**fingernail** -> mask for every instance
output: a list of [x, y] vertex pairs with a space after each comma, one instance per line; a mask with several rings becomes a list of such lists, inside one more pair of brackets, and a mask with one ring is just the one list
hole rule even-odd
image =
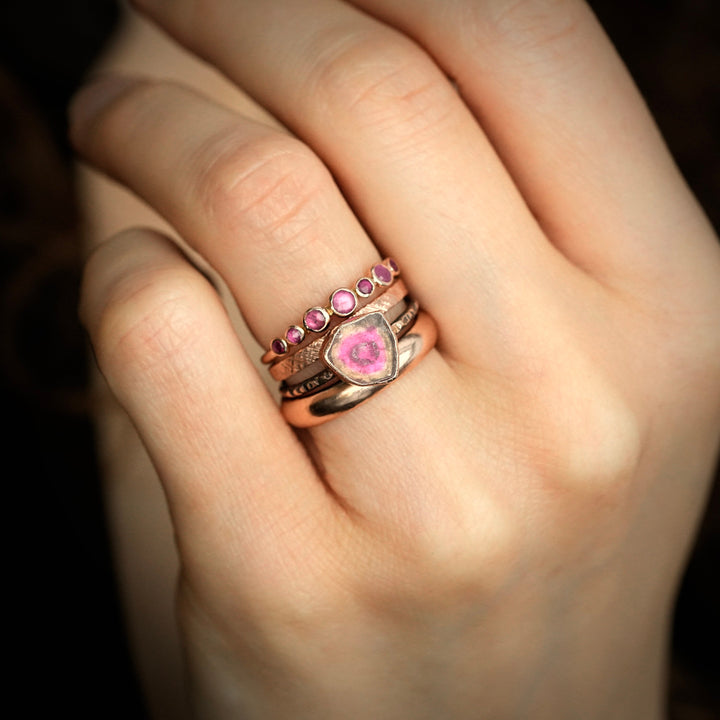
[[76, 144], [98, 115], [115, 99], [121, 95], [127, 90], [137, 84], [137, 80], [131, 77], [116, 75], [105, 75], [94, 78], [81, 88], [72, 99], [68, 110], [70, 134], [71, 141]]

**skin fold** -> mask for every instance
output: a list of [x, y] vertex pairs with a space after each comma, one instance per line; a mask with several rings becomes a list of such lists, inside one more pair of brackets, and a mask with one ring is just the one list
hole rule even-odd
[[[214, 718], [498, 718], [662, 718], [669, 624], [675, 594], [713, 474], [720, 428], [720, 251], [712, 229], [683, 181], [627, 72], [586, 4], [577, 0], [414, 0], [234, 0], [137, 0], [97, 79], [80, 92], [71, 109], [71, 138], [88, 167], [82, 175], [92, 252], [85, 272], [81, 316], [90, 334], [107, 398], [99, 424], [110, 512], [132, 641], [153, 716]], [[353, 411], [307, 431], [288, 427], [258, 358], [283, 328], [385, 255], [397, 258], [405, 283], [439, 327], [438, 345], [419, 365]]]

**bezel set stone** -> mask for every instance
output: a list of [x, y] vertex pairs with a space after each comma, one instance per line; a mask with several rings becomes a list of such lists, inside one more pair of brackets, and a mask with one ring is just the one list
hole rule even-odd
[[306, 338], [308, 333], [316, 334], [324, 332], [329, 326], [332, 316], [349, 317], [357, 310], [360, 298], [365, 299], [373, 295], [378, 287], [385, 288], [392, 284], [395, 278], [400, 272], [398, 265], [392, 258], [388, 258], [381, 263], [375, 264], [370, 270], [368, 274], [360, 278], [351, 289], [344, 287], [336, 289], [330, 296], [328, 305], [324, 307], [317, 306], [308, 309], [303, 316], [302, 326], [298, 325], [291, 325], [287, 329], [283, 338], [274, 338], [270, 347], [271, 353], [275, 356], [282, 356], [286, 354], [294, 347], [301, 344]]
[[398, 341], [389, 323], [381, 312], [374, 312], [350, 320], [337, 326], [330, 334], [323, 350], [322, 358], [324, 363], [343, 381], [356, 385], [363, 386], [385, 384], [395, 379], [398, 374]]
[[374, 265], [371, 271], [372, 277], [374, 281], [377, 285], [386, 286], [390, 285], [394, 277], [393, 271], [387, 266], [381, 263]]
[[298, 345], [304, 340], [305, 336], [305, 332], [304, 328], [296, 325], [293, 325], [288, 328], [286, 332], [285, 337], [288, 343], [292, 345]]
[[358, 304], [358, 299], [356, 295], [353, 291], [346, 288], [341, 288], [334, 291], [330, 298], [330, 306], [335, 314], [344, 317], [350, 316], [355, 310]]
[[314, 332], [321, 332], [326, 329], [330, 321], [330, 314], [325, 308], [319, 307], [313, 307], [306, 311], [303, 320], [304, 327], [309, 331]]
[[278, 355], [283, 354], [287, 351], [287, 342], [283, 339], [277, 338], [272, 341], [271, 346], [272, 351]]
[[357, 295], [364, 298], [371, 296], [375, 289], [375, 285], [371, 279], [367, 277], [363, 277], [358, 280], [355, 286], [355, 291]]

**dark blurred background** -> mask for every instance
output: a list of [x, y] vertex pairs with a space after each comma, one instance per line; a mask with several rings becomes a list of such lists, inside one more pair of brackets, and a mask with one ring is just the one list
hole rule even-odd
[[[112, 0], [0, 0], [0, 373], [0, 401], [3, 413], [2, 453], [10, 576], [6, 581], [8, 636], [6, 655], [15, 668], [7, 697], [21, 701], [20, 717], [46, 717], [55, 712], [74, 718], [145, 718], [145, 714], [125, 642], [104, 521], [87, 390], [89, 356], [84, 334], [75, 317], [82, 256], [79, 219], [74, 190], [73, 159], [66, 140], [65, 109], [69, 98], [117, 25], [119, 13]], [[597, 0], [591, 2], [642, 90], [679, 165], [716, 228], [720, 228], [720, 4], [715, 0]], [[717, 579], [720, 557], [720, 496], [717, 483], [680, 592], [675, 621], [670, 707], [672, 720], [720, 720], [720, 592]]]

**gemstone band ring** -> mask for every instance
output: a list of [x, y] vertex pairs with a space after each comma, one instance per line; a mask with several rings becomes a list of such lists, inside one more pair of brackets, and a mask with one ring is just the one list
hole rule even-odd
[[340, 318], [349, 317], [362, 308], [386, 289], [393, 284], [395, 278], [400, 272], [397, 263], [390, 257], [372, 266], [367, 274], [356, 281], [353, 288], [341, 287], [331, 293], [327, 306], [314, 306], [305, 311], [301, 324], [290, 325], [286, 330], [284, 336], [275, 338], [271, 343], [270, 349], [263, 355], [262, 362], [267, 364], [294, 352], [313, 339], [329, 330], [334, 316]]

